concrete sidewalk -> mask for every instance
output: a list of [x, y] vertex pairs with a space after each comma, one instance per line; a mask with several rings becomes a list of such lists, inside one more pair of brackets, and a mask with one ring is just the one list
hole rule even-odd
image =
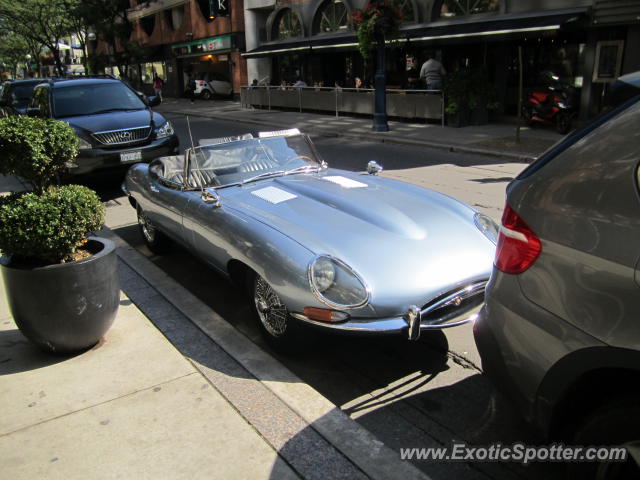
[[3, 294], [0, 309], [0, 460], [3, 478], [20, 479], [49, 478], [258, 478], [299, 478], [296, 474], [196, 368], [168, 342], [123, 293], [117, 319], [103, 341], [90, 350], [76, 356], [55, 356], [41, 352], [25, 339], [12, 322]]
[[443, 127], [438, 123], [389, 121], [390, 130], [386, 132], [372, 132], [372, 119], [364, 116], [339, 116], [305, 112], [244, 108], [238, 102], [226, 100], [197, 100], [193, 103], [186, 99], [167, 98], [155, 109], [159, 112], [197, 116], [227, 121], [240, 122], [258, 125], [266, 130], [286, 129], [296, 127], [307, 134], [389, 143], [420, 146], [443, 149], [450, 151], [496, 156], [519, 162], [530, 162], [563, 137], [549, 127], [530, 128], [522, 126], [520, 143], [515, 142], [516, 119], [502, 116], [497, 122], [484, 125], [459, 128]]

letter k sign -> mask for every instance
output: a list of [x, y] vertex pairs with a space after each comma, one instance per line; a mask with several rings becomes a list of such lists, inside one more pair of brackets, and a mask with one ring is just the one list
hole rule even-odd
[[227, 9], [225, 0], [218, 0], [218, 11], [221, 13], [226, 13]]

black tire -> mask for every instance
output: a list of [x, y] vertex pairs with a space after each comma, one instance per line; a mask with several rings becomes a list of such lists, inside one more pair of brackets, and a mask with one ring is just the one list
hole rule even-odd
[[556, 128], [557, 132], [564, 135], [568, 133], [571, 129], [572, 120], [570, 115], [565, 113], [560, 113], [557, 118], [556, 123]]
[[255, 274], [252, 287], [252, 305], [254, 306], [258, 325], [261, 332], [266, 341], [274, 350], [284, 353], [293, 353], [300, 350], [302, 342], [302, 336], [300, 331], [300, 327], [294, 319], [290, 316], [287, 308], [277, 294], [265, 280], [259, 275]]
[[[640, 441], [640, 396], [635, 395], [618, 400], [610, 403], [592, 413], [575, 433], [572, 441], [573, 445], [592, 446], [624, 446], [631, 443]], [[584, 480], [623, 480], [640, 478], [640, 466], [629, 454], [626, 462], [578, 462], [568, 464], [568, 478]]]
[[164, 253], [169, 250], [170, 240], [152, 224], [146, 216], [143, 210], [138, 205], [137, 210], [137, 216], [140, 232], [145, 244], [151, 252], [158, 254]]
[[210, 91], [207, 89], [206, 89], [201, 92], [201, 98], [205, 100], [207, 100], [211, 99], [212, 95]]

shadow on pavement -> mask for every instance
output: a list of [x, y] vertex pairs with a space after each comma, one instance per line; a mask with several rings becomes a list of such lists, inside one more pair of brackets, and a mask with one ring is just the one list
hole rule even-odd
[[[65, 361], [73, 357], [78, 354], [63, 355], [47, 353], [40, 349], [32, 343], [17, 329], [11, 329], [9, 330], [0, 330], [0, 376], [7, 375], [39, 369]], [[7, 319], [7, 323], [11, 323]]]

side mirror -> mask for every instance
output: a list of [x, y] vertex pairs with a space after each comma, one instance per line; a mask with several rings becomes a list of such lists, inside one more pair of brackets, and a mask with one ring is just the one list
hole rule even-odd
[[159, 105], [161, 102], [161, 98], [158, 96], [149, 96], [151, 97], [147, 97], [147, 103], [149, 107], [153, 107]]
[[201, 195], [201, 199], [204, 203], [209, 204], [213, 207], [217, 208], [221, 206], [220, 197], [216, 190], [211, 188], [207, 188], [202, 190]]
[[383, 171], [383, 167], [378, 163], [373, 160], [368, 162], [367, 167], [367, 173], [371, 175], [376, 175], [381, 172]]
[[42, 116], [42, 113], [40, 108], [38, 107], [28, 107], [25, 112], [27, 116], [32, 117], [38, 117]]

